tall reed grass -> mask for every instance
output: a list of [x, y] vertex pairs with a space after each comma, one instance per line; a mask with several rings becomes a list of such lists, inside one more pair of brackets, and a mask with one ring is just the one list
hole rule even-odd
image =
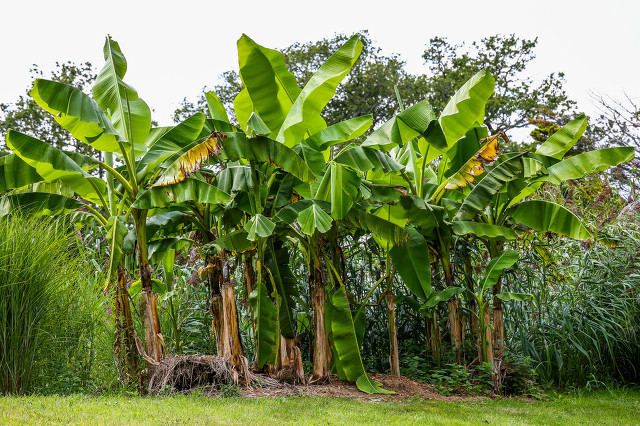
[[105, 320], [100, 307], [101, 303], [92, 287], [93, 277], [81, 247], [76, 241], [72, 230], [64, 221], [41, 218], [37, 219], [23, 215], [0, 218], [0, 388], [3, 393], [14, 393], [21, 394], [32, 391], [36, 387], [52, 386], [63, 381], [79, 381], [90, 373], [94, 350], [96, 330]]

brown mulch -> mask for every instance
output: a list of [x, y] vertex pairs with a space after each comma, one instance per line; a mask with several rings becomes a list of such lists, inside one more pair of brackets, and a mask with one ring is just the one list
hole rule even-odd
[[280, 388], [263, 387], [256, 386], [240, 390], [241, 395], [252, 398], [261, 397], [299, 396], [318, 397], [339, 397], [360, 400], [374, 401], [391, 400], [399, 400], [417, 398], [436, 400], [447, 400], [451, 401], [484, 399], [482, 397], [461, 395], [446, 396], [439, 394], [433, 386], [427, 383], [418, 382], [404, 376], [398, 377], [382, 374], [369, 374], [374, 381], [382, 383], [382, 388], [394, 391], [396, 395], [376, 394], [368, 394], [359, 390], [354, 383], [339, 380], [336, 375], [331, 375], [325, 383], [321, 384], [294, 385], [284, 384]]
[[228, 394], [229, 390], [236, 391], [242, 396], [250, 398], [299, 396], [318, 397], [338, 397], [368, 401], [399, 400], [414, 398], [455, 401], [459, 400], [482, 399], [481, 397], [461, 395], [446, 396], [439, 394], [432, 385], [412, 380], [406, 377], [397, 377], [384, 374], [369, 374], [373, 380], [381, 383], [383, 388], [397, 393], [393, 395], [369, 394], [359, 391], [355, 384], [339, 380], [336, 375], [331, 375], [323, 383], [293, 384], [281, 381], [260, 373], [249, 373], [249, 385], [234, 385], [232, 369], [227, 360], [215, 356], [201, 355], [185, 355], [163, 359], [158, 366], [154, 367], [150, 376], [149, 391], [152, 395], [168, 392], [189, 393], [196, 389], [213, 397]]

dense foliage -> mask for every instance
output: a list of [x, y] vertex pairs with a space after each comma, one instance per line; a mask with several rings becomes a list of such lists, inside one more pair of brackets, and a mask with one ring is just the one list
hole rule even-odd
[[[620, 229], [635, 231], [636, 208], [611, 195], [595, 221], [588, 213], [589, 191], [576, 196], [576, 182], [633, 159], [634, 147], [607, 148], [571, 155], [588, 128], [588, 118], [580, 114], [551, 132], [542, 144], [517, 152], [502, 153], [510, 138], [493, 126], [522, 126], [521, 108], [505, 101], [510, 95], [525, 97], [538, 93], [527, 84], [499, 89], [496, 103], [511, 108], [488, 118], [497, 81], [487, 69], [474, 71], [433, 109], [427, 100], [406, 99], [395, 89], [397, 111], [351, 116], [367, 106], [335, 94], [340, 83], [363, 90], [358, 75], [381, 72], [380, 63], [401, 65], [396, 58], [383, 58], [356, 36], [344, 39], [313, 68], [287, 68], [287, 57], [243, 35], [238, 41], [240, 91], [233, 98], [234, 121], [230, 120], [224, 100], [212, 91], [204, 94], [208, 114], [194, 112], [172, 127], [155, 127], [148, 106], [125, 80], [127, 63], [118, 43], [107, 37], [104, 48], [105, 63], [89, 93], [59, 81], [37, 79], [30, 93], [36, 103], [77, 139], [101, 153], [96, 158], [65, 150], [14, 129], [7, 131], [6, 143], [13, 153], [0, 158], [0, 213], [5, 216], [17, 210], [40, 216], [62, 216], [76, 223], [86, 241], [97, 241], [94, 264], [105, 275], [99, 286], [107, 294], [114, 323], [113, 357], [120, 382], [138, 386], [145, 381], [144, 369], [173, 354], [213, 352], [227, 360], [236, 384], [247, 380], [250, 367], [283, 380], [321, 382], [332, 372], [368, 393], [389, 393], [366, 373], [374, 370], [404, 373], [439, 384], [446, 391], [477, 388], [492, 392], [528, 392], [536, 369], [545, 380], [564, 384], [581, 381], [576, 367], [588, 360], [593, 379], [635, 380], [637, 301], [633, 261], [624, 263], [634, 249]], [[516, 67], [517, 39], [485, 39], [484, 44], [505, 50], [503, 67]], [[595, 244], [614, 245], [622, 267], [602, 268], [603, 255], [610, 261], [616, 256], [591, 251]], [[431, 52], [442, 60], [455, 57], [455, 49], [439, 38]], [[598, 322], [598, 315], [615, 308], [617, 320]], [[558, 246], [543, 243], [554, 238], [570, 238]], [[75, 302], [91, 306], [92, 295], [84, 295]], [[88, 172], [99, 167], [106, 172], [106, 180]], [[324, 50], [321, 44], [302, 46], [302, 51]], [[332, 101], [334, 116], [322, 115]], [[527, 41], [521, 49], [531, 49], [536, 43]], [[601, 225], [619, 222], [619, 230]], [[584, 270], [598, 270], [585, 280]], [[370, 60], [357, 62], [363, 51]], [[564, 197], [567, 184], [574, 192]]]

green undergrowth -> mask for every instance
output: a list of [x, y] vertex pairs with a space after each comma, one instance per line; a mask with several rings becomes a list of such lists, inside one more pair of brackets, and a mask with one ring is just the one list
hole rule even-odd
[[226, 398], [210, 398], [198, 395], [165, 397], [107, 396], [92, 396], [86, 395], [10, 397], [0, 398], [0, 423], [6, 424], [244, 424], [484, 424], [640, 424], [640, 390], [625, 390], [588, 392], [554, 393], [540, 401], [516, 398], [433, 401], [418, 399], [406, 401], [390, 400], [358, 401], [336, 398], [291, 397], [252, 399], [236, 397]]

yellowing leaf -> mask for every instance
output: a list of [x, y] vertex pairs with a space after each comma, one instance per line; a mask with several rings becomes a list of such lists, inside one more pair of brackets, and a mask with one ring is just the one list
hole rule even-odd
[[187, 178], [190, 174], [200, 169], [203, 162], [206, 162], [211, 155], [218, 155], [221, 149], [220, 142], [221, 138], [227, 138], [224, 134], [214, 131], [205, 141], [188, 150], [169, 166], [153, 186], [164, 186], [174, 184], [182, 181]]
[[485, 165], [491, 165], [497, 158], [499, 153], [498, 148], [498, 136], [507, 137], [501, 132], [488, 138], [486, 144], [479, 149], [455, 174], [450, 177], [445, 186], [446, 189], [449, 190], [466, 187], [469, 182], [473, 182], [477, 176], [485, 172]]

